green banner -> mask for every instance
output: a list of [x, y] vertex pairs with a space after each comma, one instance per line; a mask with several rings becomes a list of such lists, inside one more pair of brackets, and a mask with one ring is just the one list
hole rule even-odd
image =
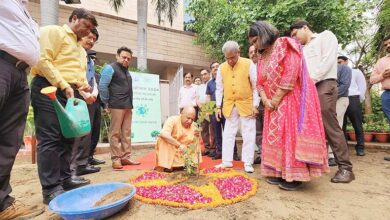
[[145, 73], [131, 72], [132, 79], [133, 95], [133, 110], [132, 119], [131, 138], [132, 142], [136, 143], [145, 142], [154, 142], [161, 129], [161, 116], [160, 93], [159, 75]]

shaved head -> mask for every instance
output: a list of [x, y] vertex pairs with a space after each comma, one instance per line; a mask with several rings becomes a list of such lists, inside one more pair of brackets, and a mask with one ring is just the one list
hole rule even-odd
[[181, 122], [183, 126], [183, 127], [188, 128], [191, 126], [194, 120], [196, 115], [196, 111], [194, 107], [190, 106], [186, 107], [184, 107], [181, 113]]

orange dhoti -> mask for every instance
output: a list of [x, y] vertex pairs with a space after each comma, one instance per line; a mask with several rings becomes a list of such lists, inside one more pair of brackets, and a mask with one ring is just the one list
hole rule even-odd
[[[163, 138], [159, 137], [156, 144], [156, 167], [161, 167], [169, 169], [173, 167], [184, 167], [184, 158], [182, 157], [182, 153], [178, 147], [165, 141]], [[167, 119], [162, 130], [162, 131], [169, 132], [173, 138], [182, 144], [187, 146], [198, 143], [197, 150], [195, 151], [200, 152], [199, 141], [196, 140], [199, 138], [194, 135], [196, 127], [193, 125], [189, 128], [183, 127], [181, 123], [180, 116], [172, 116]], [[193, 162], [198, 162], [197, 156], [194, 154]], [[201, 161], [201, 156], [199, 156], [199, 164]]]

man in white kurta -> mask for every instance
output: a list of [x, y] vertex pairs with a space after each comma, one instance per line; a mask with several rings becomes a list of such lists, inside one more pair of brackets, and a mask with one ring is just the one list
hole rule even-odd
[[[219, 67], [216, 78], [216, 95], [217, 119], [221, 118], [222, 112], [226, 118], [225, 129], [223, 133], [222, 150], [222, 163], [216, 167], [228, 168], [232, 166], [234, 145], [239, 123], [241, 123], [241, 131], [243, 139], [242, 154], [242, 160], [244, 163], [244, 168], [246, 172], [251, 173], [254, 171], [253, 167], [255, 139], [256, 135], [256, 120], [255, 118], [258, 113], [258, 109], [259, 98], [256, 89], [256, 75], [255, 71], [250, 71], [251, 67], [251, 62], [249, 59], [240, 57], [240, 50], [237, 42], [231, 41], [227, 41], [222, 48], [226, 61]], [[223, 106], [221, 110], [222, 102], [223, 98]]]

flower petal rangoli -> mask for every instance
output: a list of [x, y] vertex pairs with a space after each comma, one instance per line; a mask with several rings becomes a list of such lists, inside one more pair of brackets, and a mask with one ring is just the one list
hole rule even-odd
[[176, 207], [183, 207], [193, 209], [209, 207], [215, 207], [234, 203], [242, 201], [255, 194], [257, 190], [257, 181], [242, 173], [227, 169], [219, 168], [209, 168], [201, 171], [200, 178], [194, 177], [189, 178], [185, 176], [172, 176], [173, 174], [162, 173], [154, 171], [148, 171], [130, 179], [130, 182], [136, 186], [137, 190], [135, 198], [147, 203], [164, 205]]

